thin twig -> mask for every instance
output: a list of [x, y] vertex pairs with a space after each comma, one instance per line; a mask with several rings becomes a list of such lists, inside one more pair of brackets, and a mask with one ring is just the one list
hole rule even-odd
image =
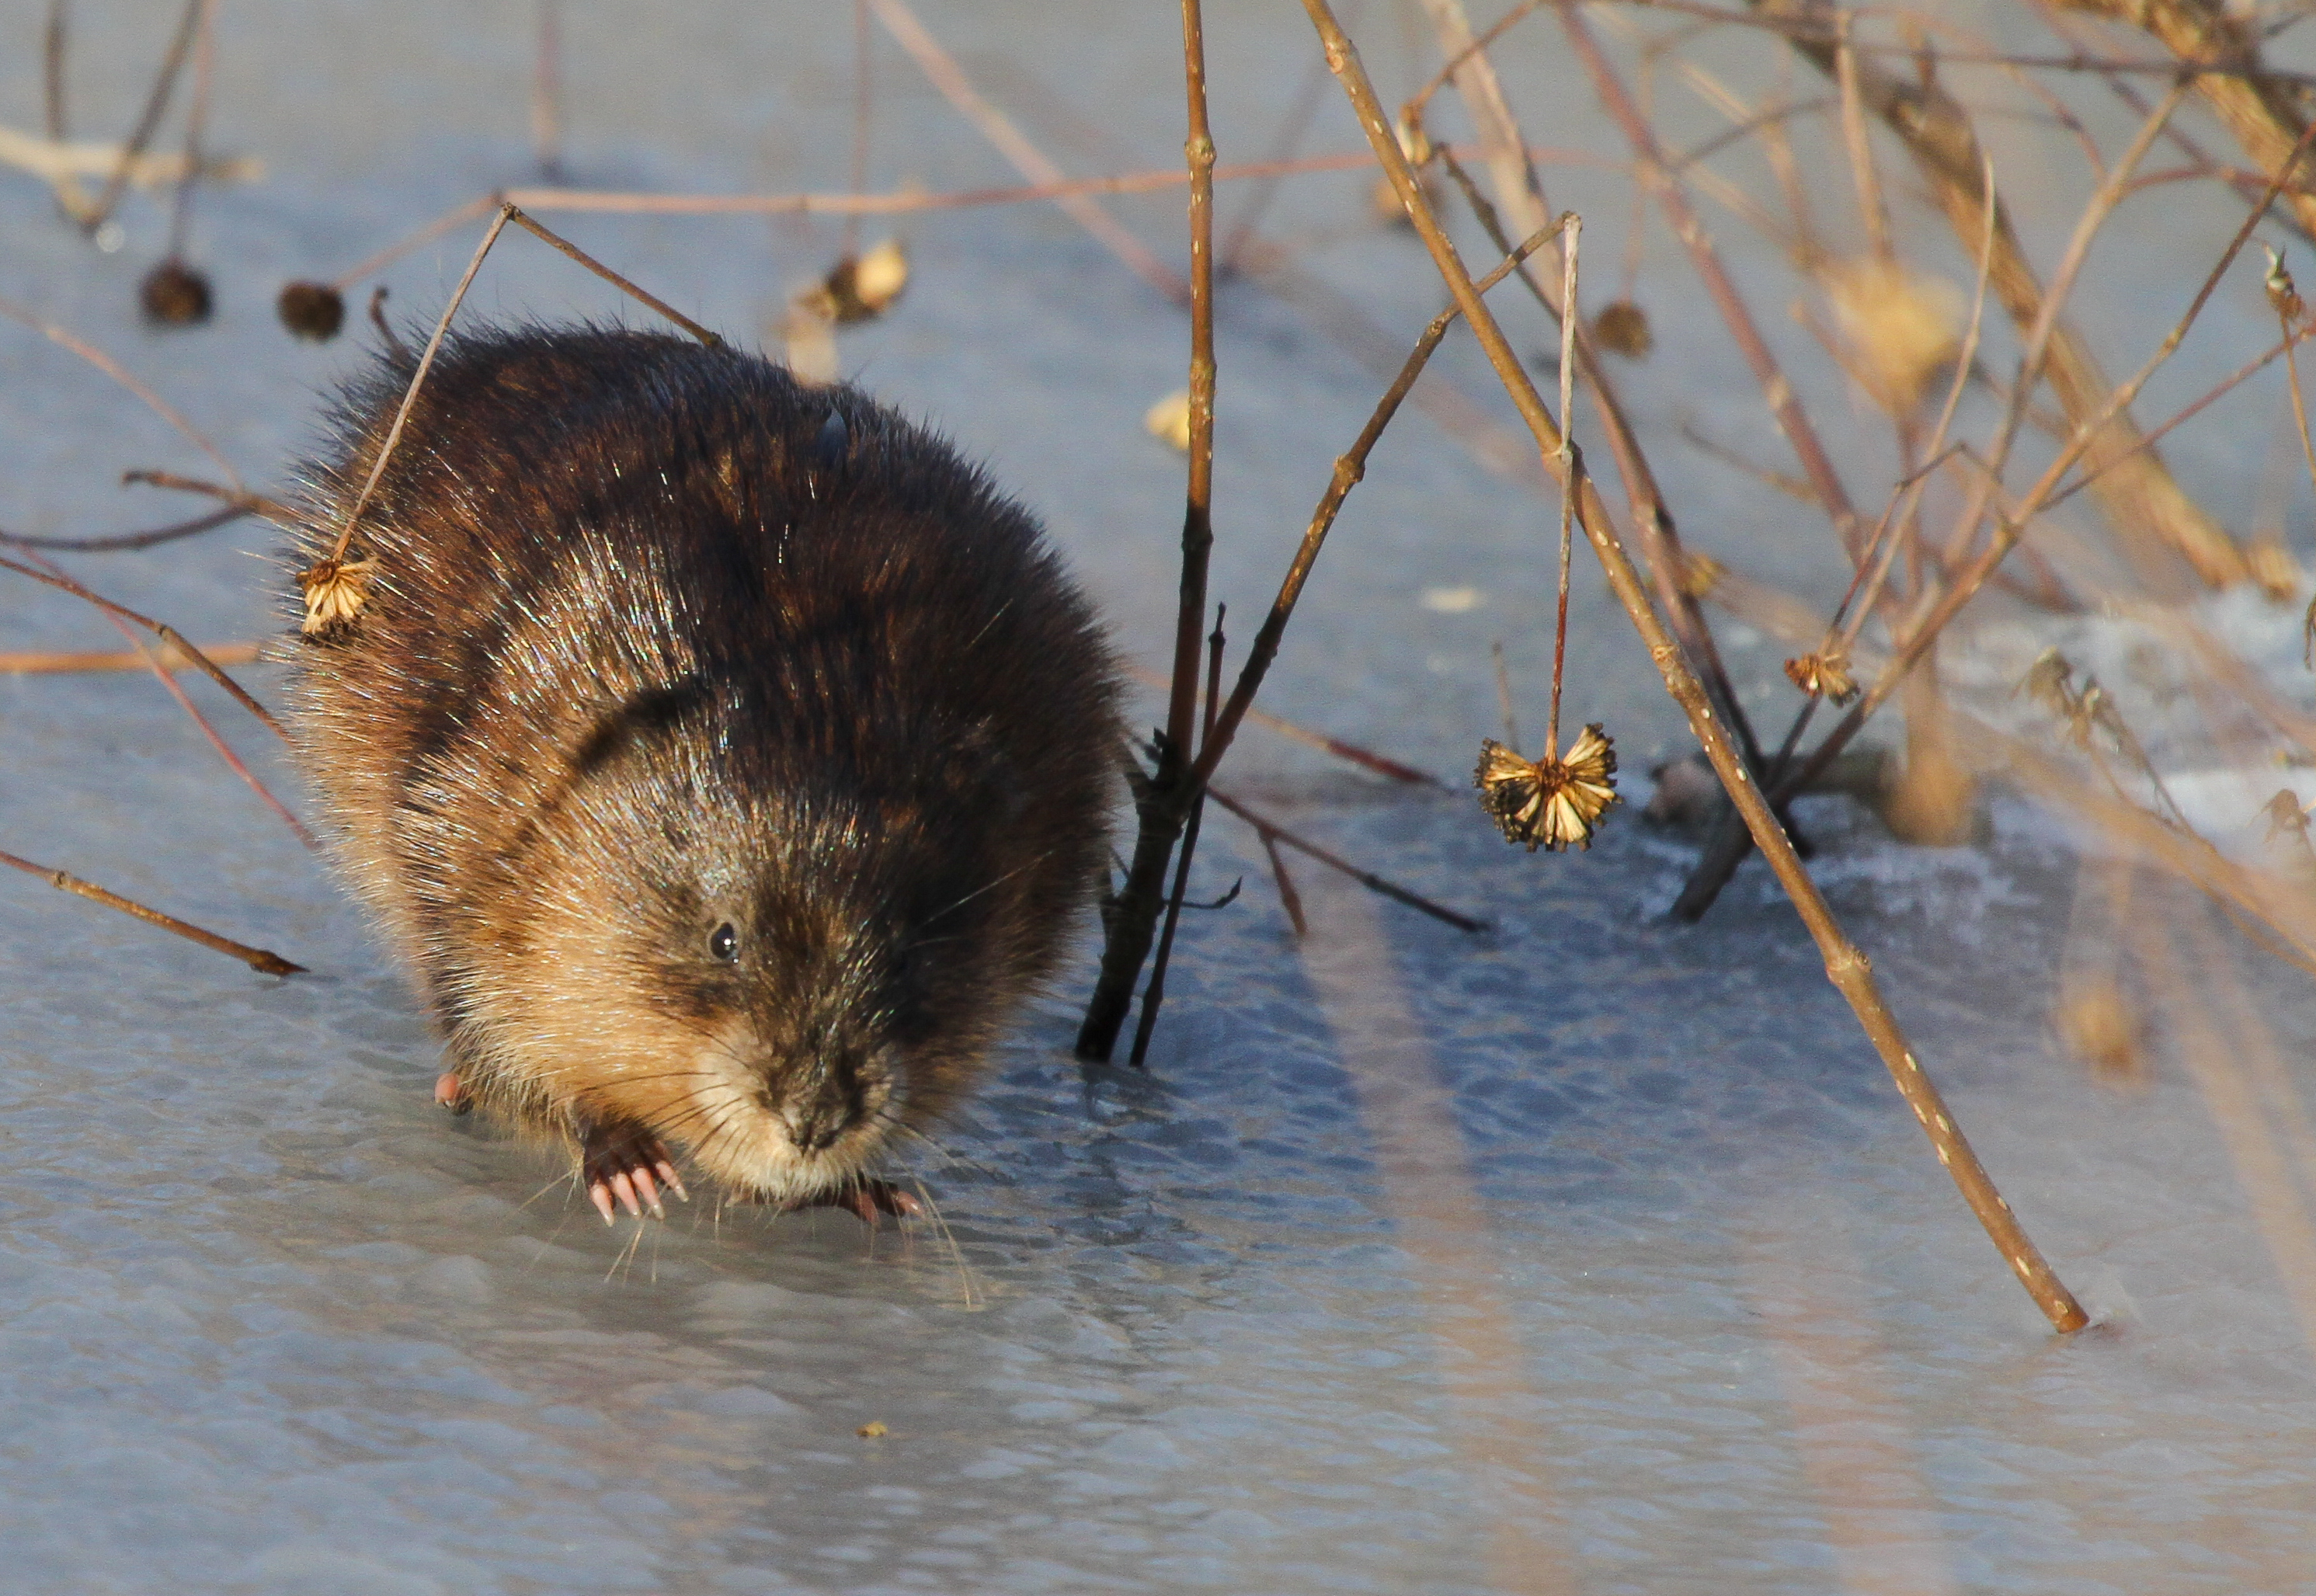
[[217, 0], [199, 0], [199, 15], [193, 49], [193, 84], [185, 131], [183, 152], [184, 172], [173, 190], [167, 254], [169, 259], [181, 258], [187, 245], [192, 199], [205, 167], [203, 143], [209, 107], [214, 65], [214, 40]]
[[328, 558], [333, 564], [343, 561], [354, 534], [355, 528], [399, 441], [405, 424], [458, 308], [488, 253], [508, 220], [517, 212], [512, 203], [503, 205], [475, 252], [437, 324], [366, 479], [350, 508]]
[[[319, 841], [245, 764], [174, 679], [175, 662], [170, 658], [173, 649], [150, 650], [140, 646], [128, 621], [109, 611], [102, 611], [107, 620], [135, 652], [139, 663], [150, 672], [206, 739], [224, 763], [309, 850], [319, 851]], [[37, 553], [30, 557], [54, 577], [69, 580], [65, 572], [53, 561]], [[188, 655], [179, 654], [175, 657], [188, 664], [193, 663]]]
[[154, 469], [133, 469], [123, 473], [122, 485], [145, 485], [198, 494], [222, 501], [242, 513], [254, 514], [288, 528], [301, 524], [301, 516], [288, 505], [266, 496], [167, 471]]
[[[1448, 784], [1428, 772], [1331, 735], [1314, 730], [1256, 707], [1248, 708], [1246, 720], [1398, 782], [1449, 790]], [[1128, 673], [1150, 687], [1165, 690], [1169, 679], [1139, 667], [1128, 666]]]
[[[1157, 926], [1167, 861], [1179, 836], [1184, 844], [1178, 878], [1186, 880], [1191, 836], [1184, 830], [1198, 811], [1198, 783], [1186, 781], [1198, 710], [1199, 636], [1205, 619], [1212, 534], [1211, 506], [1216, 367], [1213, 315], [1213, 140], [1207, 115], [1201, 0], [1181, 0], [1189, 205], [1191, 344], [1189, 378], [1189, 456], [1176, 630], [1166, 723], [1156, 750], [1156, 767], [1139, 799], [1137, 840], [1126, 879], [1105, 919], [1105, 949], [1074, 1051], [1082, 1060], [1109, 1060]], [[883, 13], [900, 0], [868, 0]], [[1137, 1035], [1136, 1048], [1146, 1047], [1146, 1035]]]
[[218, 448], [177, 410], [161, 398], [153, 389], [105, 352], [59, 325], [49, 321], [11, 299], [0, 296], [0, 315], [28, 327], [83, 359], [131, 393], [200, 451], [209, 456], [236, 490], [245, 487], [237, 472]]
[[[1719, 777], [1821, 950], [1830, 978], [1848, 1002], [1964, 1196], [2021, 1281], [2057, 1329], [2070, 1332], [2089, 1319], [2042, 1258], [1962, 1136], [1883, 998], [1866, 959], [1843, 932], [1720, 725], [1712, 717], [1704, 690], [1657, 618], [1597, 492], [1587, 492], [1579, 503], [1580, 518], [1615, 592]], [[1331, 64], [1439, 270], [1547, 461], [1557, 463], [1561, 432], [1440, 225], [1403, 153], [1351, 43], [1325, 0], [1304, 0]]]
[[47, 880], [51, 886], [111, 907], [242, 961], [259, 973], [280, 976], [307, 973], [306, 967], [292, 963], [273, 953], [227, 939], [111, 892], [63, 870], [42, 866], [9, 852], [0, 851], [0, 863]]
[[105, 599], [77, 582], [12, 559], [0, 557], [0, 566], [77, 596], [107, 613], [138, 625], [162, 638], [235, 698], [249, 712], [287, 742], [289, 734], [277, 718], [204, 654], [182, 637], [173, 627]]
[[0, 531], [0, 545], [35, 549], [92, 552], [110, 552], [139, 549], [200, 534], [231, 523], [251, 513], [245, 506], [231, 505], [206, 515], [139, 532], [79, 538], [41, 537]]
[[156, 133], [186, 58], [204, 0], [188, 0], [135, 129], [122, 148], [120, 160], [94, 204], [78, 219], [85, 232], [93, 234], [112, 213], [130, 179], [130, 173]]
[[[191, 659], [165, 646], [156, 655], [141, 648], [126, 652], [0, 651], [0, 674], [40, 674], [122, 672], [145, 669], [155, 664], [170, 672], [198, 668]], [[222, 665], [254, 663], [260, 659], [263, 645], [254, 642], [211, 645], [203, 651], [212, 661]]]
[[521, 211], [511, 203], [506, 209], [508, 219], [680, 326], [708, 348], [722, 347], [724, 341], [719, 335], [679, 311]]
[[[493, 193], [463, 202], [363, 260], [331, 281], [329, 286], [343, 293], [370, 276], [424, 245], [450, 233], [469, 220], [486, 215], [504, 201], [499, 194]], [[530, 191], [518, 191], [527, 197]]]
[[1582, 469], [1572, 435], [1573, 391], [1576, 332], [1581, 324], [1578, 277], [1581, 218], [1572, 211], [1563, 230], [1563, 276], [1561, 302], [1560, 416], [1569, 419], [1560, 437], [1560, 502], [1556, 613], [1546, 742], [1544, 757], [1556, 761], [1561, 756], [1560, 723], [1568, 627], [1575, 502]]
[[[1142, 1001], [1135, 1038], [1128, 1056], [1134, 1067], [1145, 1067], [1148, 1048], [1163, 1000], [1165, 980], [1187, 892], [1189, 872], [1202, 824], [1206, 795], [1202, 793], [1193, 800], [1176, 856], [1175, 878]], [[1220, 678], [1225, 641], [1224, 622], [1226, 607], [1217, 603], [1214, 629], [1207, 638], [1207, 665], [1204, 702], [1204, 734], [1211, 736], [1220, 691]]]
[[1483, 934], [1493, 929], [1489, 923], [1460, 914], [1358, 866], [1304, 838], [1218, 789], [1205, 789], [1213, 801], [1256, 828], [1260, 834], [1300, 851], [1376, 892], [1470, 934]]
[[[868, 0], [886, 31], [908, 52], [931, 83], [1032, 183], [1059, 184], [1064, 174], [1007, 117], [982, 95], [949, 53], [940, 45], [903, 0]], [[1193, 295], [1189, 287], [1089, 196], [1072, 193], [1056, 197], [1060, 207], [1129, 268], [1175, 303], [1188, 306]]]

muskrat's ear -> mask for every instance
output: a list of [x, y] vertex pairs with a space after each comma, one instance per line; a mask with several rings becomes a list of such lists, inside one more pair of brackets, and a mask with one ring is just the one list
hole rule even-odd
[[675, 726], [708, 704], [711, 692], [704, 678], [695, 675], [672, 685], [649, 688], [637, 691], [596, 721], [582, 740], [573, 757], [574, 771], [583, 779], [613, 761], [632, 745]]

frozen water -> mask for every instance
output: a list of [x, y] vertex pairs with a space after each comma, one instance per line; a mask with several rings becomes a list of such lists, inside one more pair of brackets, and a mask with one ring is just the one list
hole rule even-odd
[[[1301, 870], [1317, 935], [1292, 942], [1252, 840], [1216, 816], [1199, 876], [1246, 897], [1189, 924], [1151, 1071], [1080, 1070], [1065, 1054], [1083, 968], [1004, 1048], [991, 1086], [908, 1164], [938, 1198], [944, 1223], [870, 1235], [846, 1217], [678, 1209], [668, 1224], [603, 1229], [552, 1170], [431, 1108], [435, 1044], [352, 912], [143, 678], [0, 678], [0, 843], [286, 951], [316, 973], [277, 983], [25, 881], [0, 887], [0, 1134], [14, 1169], [0, 1231], [0, 1587], [40, 1592], [1362, 1591], [2241, 1592], [2307, 1588], [2316, 1431], [2310, 1232], [2291, 1143], [2169, 1061], [2136, 1096], [2096, 1091], [2043, 1039], [2074, 865], [2026, 812], [2001, 804], [1983, 848], [1903, 851], [1831, 799], [1811, 811], [1825, 881], [2005, 1190], [2100, 1326], [2054, 1341], [1964, 1211], [1770, 883], [1749, 870], [1700, 929], [1659, 920], [1691, 851], [1617, 816], [1590, 856], [1533, 858], [1500, 843], [1463, 797], [1388, 791], [1250, 731], [1228, 780], [1296, 825], [1495, 924], [1474, 939]], [[269, 312], [281, 281], [330, 272], [487, 183], [523, 177], [524, 8], [249, 4], [225, 7], [217, 143], [268, 159], [265, 184], [203, 195], [193, 250], [219, 287], [215, 327], [153, 335], [129, 311], [164, 222], [138, 201], [120, 254], [91, 254], [24, 179], [0, 181], [0, 287], [122, 355], [263, 484], [301, 447], [315, 394], [356, 355], [289, 343]], [[904, 312], [844, 344], [848, 370], [958, 436], [1040, 509], [1145, 659], [1169, 627], [1180, 467], [1139, 425], [1183, 362], [1179, 317], [1054, 213], [1024, 210], [919, 221]], [[1388, 438], [1326, 556], [1274, 680], [1276, 709], [1460, 777], [1494, 717], [1487, 642], [1537, 667], [1549, 509], [1412, 414]], [[566, 6], [574, 175], [583, 182], [740, 191], [841, 183], [848, 31], [821, 7], [702, 6], [660, 12]], [[1252, 615], [1379, 383], [1296, 311], [1237, 284], [1225, 292], [1217, 593]], [[1083, 170], [1169, 164], [1180, 139], [1169, 9], [923, 5], [930, 26]], [[117, 529], [168, 513], [123, 467], [206, 468], [131, 402], [58, 350], [0, 328], [0, 518], [29, 532]], [[578, 219], [570, 230], [686, 309], [745, 334], [834, 253], [833, 227]], [[202, 640], [270, 629], [262, 531], [75, 568]], [[1308, 46], [1292, 6], [1216, 19], [1218, 123], [1234, 153], [1260, 148]], [[958, 188], [1010, 179], [889, 49], [880, 62], [879, 178]], [[1636, 773], [1678, 726], [1587, 576], [1572, 712], [1612, 723]], [[1733, 432], [1760, 428], [1740, 368], [1704, 322], [1660, 302], [1661, 356], [1633, 385], [1659, 425], [1685, 406]], [[146, 7], [76, 6], [77, 125], [123, 126], [163, 24]], [[1412, 245], [1365, 235], [1309, 259], [1392, 328], [1412, 334], [1438, 299]], [[596, 283], [519, 237], [491, 265], [472, 303], [485, 315], [623, 315]], [[1688, 516], [1694, 537], [1798, 582], [1817, 533], [1722, 490]], [[8, 646], [112, 646], [87, 612], [19, 584], [0, 589]], [[1, 22], [0, 120], [36, 121], [38, 5]], [[398, 311], [430, 317], [470, 246], [458, 235], [389, 272]], [[1267, 226], [1290, 237], [1342, 227], [1367, 179], [1300, 184]], [[1170, 254], [1179, 195], [1118, 206]], [[1622, 203], [1572, 177], [1608, 260]], [[2298, 1081], [2305, 1003], [2272, 1017]], [[251, 760], [295, 789], [261, 734], [227, 721]], [[1768, 644], [1734, 651], [1748, 683], [1776, 677]], [[1466, 349], [1447, 370], [1484, 395]], [[1331, 106], [1317, 142], [1354, 137]]]

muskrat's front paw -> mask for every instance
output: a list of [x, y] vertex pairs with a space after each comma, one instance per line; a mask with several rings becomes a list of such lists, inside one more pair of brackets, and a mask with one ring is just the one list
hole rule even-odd
[[884, 1180], [862, 1176], [847, 1186], [797, 1202], [793, 1208], [832, 1207], [847, 1210], [874, 1228], [882, 1214], [905, 1217], [921, 1217], [926, 1210], [919, 1198]]
[[662, 1142], [652, 1133], [636, 1125], [615, 1124], [590, 1126], [582, 1135], [581, 1181], [592, 1203], [608, 1226], [614, 1223], [617, 1207], [639, 1217], [646, 1207], [655, 1217], [665, 1217], [659, 1192], [662, 1188], [688, 1201], [688, 1195]]
[[469, 1111], [472, 1102], [461, 1077], [455, 1071], [445, 1071], [439, 1075], [434, 1088], [433, 1098], [436, 1104], [454, 1114], [463, 1115]]

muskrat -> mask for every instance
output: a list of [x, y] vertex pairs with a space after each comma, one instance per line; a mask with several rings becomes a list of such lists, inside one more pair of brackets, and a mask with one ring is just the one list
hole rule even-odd
[[[473, 1104], [576, 1151], [581, 1182], [601, 1213], [658, 1211], [681, 1157], [734, 1195], [788, 1206], [834, 1202], [868, 1217], [916, 1206], [866, 1167], [899, 1129], [921, 1126], [966, 1090], [1020, 1000], [1054, 968], [1076, 910], [1103, 871], [1121, 745], [1115, 662], [1096, 618], [1027, 513], [938, 438], [850, 387], [808, 387], [758, 356], [629, 330], [539, 327], [469, 332], [443, 344], [347, 555], [370, 578], [359, 612], [297, 646], [293, 728], [344, 870], [420, 985], [448, 1040], [441, 1101]], [[334, 450], [305, 471], [298, 566], [332, 545], [413, 375], [412, 356], [392, 350], [343, 391], [331, 417]]]

